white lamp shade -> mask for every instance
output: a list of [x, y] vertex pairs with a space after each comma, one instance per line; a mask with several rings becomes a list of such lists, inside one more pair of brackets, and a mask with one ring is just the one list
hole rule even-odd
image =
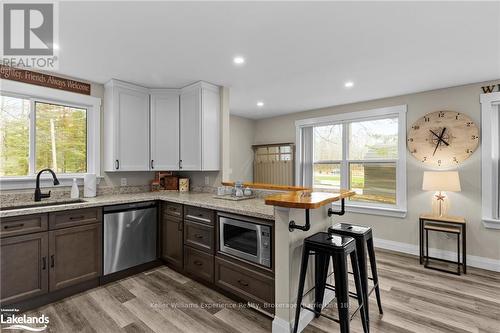
[[446, 191], [457, 192], [461, 191], [460, 181], [458, 171], [441, 171], [443, 172], [435, 171], [425, 171], [423, 177], [423, 184], [422, 189], [426, 191]]

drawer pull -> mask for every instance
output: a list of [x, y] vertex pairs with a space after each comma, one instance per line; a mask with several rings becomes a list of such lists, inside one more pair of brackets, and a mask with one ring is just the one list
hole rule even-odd
[[247, 282], [243, 280], [238, 280], [237, 282], [242, 285], [246, 287], [247, 286], [249, 285], [248, 282]]
[[46, 257], [42, 257], [42, 270], [45, 270], [46, 268]]
[[195, 236], [194, 234], [195, 238], [199, 239], [203, 239], [204, 237], [203, 236], [199, 234], [195, 234]]
[[49, 267], [53, 268], [55, 265], [55, 260], [54, 255], [51, 255], [51, 266]]
[[70, 220], [80, 220], [85, 218], [85, 216], [83, 215], [79, 216], [74, 217], [76, 216], [72, 216], [71, 215]]
[[203, 264], [201, 261], [195, 260], [193, 263], [198, 266], [202, 266]]
[[21, 224], [9, 225], [5, 225], [4, 228], [5, 229], [22, 228], [24, 225], [24, 223], [19, 223]]
[[185, 216], [186, 218], [195, 220], [197, 221], [201, 221], [210, 223], [213, 222], [209, 219], [201, 217], [204, 215], [202, 214], [198, 214], [198, 216], [193, 215], [189, 214]]

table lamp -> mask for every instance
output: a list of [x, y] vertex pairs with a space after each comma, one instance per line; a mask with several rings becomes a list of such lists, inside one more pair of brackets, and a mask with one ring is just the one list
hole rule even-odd
[[449, 200], [446, 195], [445, 191], [457, 192], [461, 191], [460, 181], [458, 171], [425, 171], [423, 177], [423, 182], [422, 189], [426, 191], [434, 191], [436, 192], [432, 200], [433, 214], [440, 216], [446, 215], [449, 205]]

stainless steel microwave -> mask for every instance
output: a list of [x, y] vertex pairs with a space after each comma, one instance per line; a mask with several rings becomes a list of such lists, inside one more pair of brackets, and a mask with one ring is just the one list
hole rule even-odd
[[218, 214], [219, 244], [219, 251], [239, 258], [271, 268], [272, 240], [272, 228], [270, 225], [262, 224], [260, 220], [228, 214]]

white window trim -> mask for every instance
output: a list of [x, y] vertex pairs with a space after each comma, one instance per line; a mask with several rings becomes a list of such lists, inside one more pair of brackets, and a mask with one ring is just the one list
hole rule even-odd
[[481, 111], [482, 143], [481, 147], [482, 161], [481, 171], [482, 185], [482, 223], [487, 228], [496, 229], [500, 229], [500, 209], [499, 205], [500, 189], [500, 177], [499, 173], [500, 163], [500, 92], [494, 93], [480, 94]]
[[[99, 177], [101, 173], [100, 156], [100, 131], [101, 109], [101, 99], [96, 97], [28, 84], [15, 81], [0, 79], [0, 93], [31, 99], [36, 99], [44, 102], [57, 103], [87, 108], [87, 173], [94, 173]], [[29, 175], [30, 176], [10, 177], [0, 177], [0, 186], [2, 190], [17, 189], [26, 189], [35, 187], [35, 176]], [[77, 178], [81, 185], [84, 174], [65, 174], [58, 177], [62, 186], [71, 186], [73, 178]], [[51, 176], [44, 174], [41, 178], [42, 185], [51, 184]]]
[[[296, 178], [296, 185], [300, 186], [301, 176], [301, 167], [303, 155], [302, 138], [302, 129], [313, 126], [337, 124], [361, 120], [380, 119], [391, 115], [398, 117], [398, 155], [396, 180], [397, 186], [396, 193], [397, 201], [397, 205], [389, 205], [359, 202], [354, 202], [350, 201], [346, 202], [346, 211], [351, 212], [375, 215], [380, 215], [403, 218], [407, 215], [407, 190], [406, 167], [406, 119], [407, 105], [394, 106], [363, 111], [359, 111], [344, 113], [321, 117], [298, 120], [295, 122], [296, 128]], [[348, 183], [348, 179], [343, 179], [341, 187], [346, 188]], [[345, 140], [343, 150], [344, 158], [347, 151], [345, 145], [347, 145], [347, 140]], [[332, 205], [336, 210], [340, 203], [333, 203]], [[383, 160], [387, 162], [391, 160]]]

